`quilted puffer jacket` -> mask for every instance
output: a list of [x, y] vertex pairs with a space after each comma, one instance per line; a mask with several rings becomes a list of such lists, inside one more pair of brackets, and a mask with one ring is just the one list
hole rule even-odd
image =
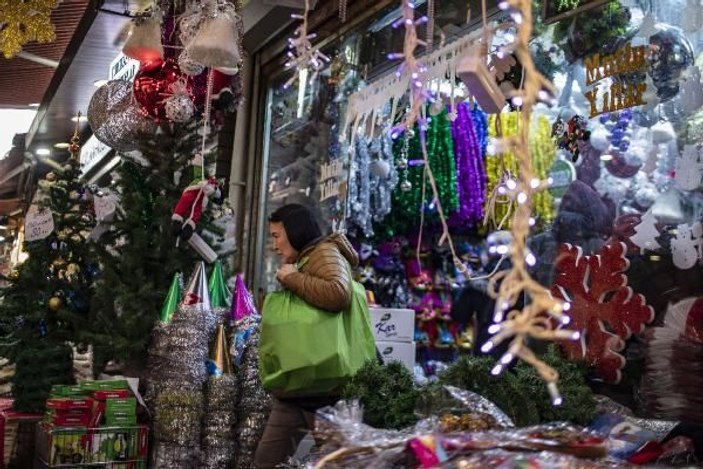
[[342, 234], [333, 234], [318, 241], [302, 250], [298, 257], [299, 271], [287, 275], [282, 281], [282, 285], [311, 305], [332, 312], [340, 312], [349, 307], [352, 295], [351, 272], [350, 267], [357, 267], [359, 260], [357, 254], [346, 237]]

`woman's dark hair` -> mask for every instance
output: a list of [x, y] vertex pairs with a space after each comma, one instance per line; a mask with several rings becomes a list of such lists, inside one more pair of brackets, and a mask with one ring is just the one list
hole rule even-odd
[[305, 206], [298, 204], [287, 204], [274, 211], [269, 217], [269, 222], [281, 222], [285, 230], [289, 242], [294, 249], [301, 251], [309, 244], [322, 236], [319, 225], [313, 213]]

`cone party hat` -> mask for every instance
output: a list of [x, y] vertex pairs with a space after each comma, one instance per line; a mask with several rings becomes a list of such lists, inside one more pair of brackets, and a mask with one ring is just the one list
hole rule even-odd
[[206, 309], [211, 309], [210, 297], [208, 291], [206, 277], [206, 271], [204, 261], [199, 261], [190, 278], [182, 301], [182, 306], [189, 306], [200, 305]]
[[175, 273], [163, 305], [160, 312], [160, 320], [165, 323], [170, 322], [172, 316], [178, 307], [181, 296], [181, 288], [180, 281], [181, 283], [180, 273]]
[[210, 358], [208, 362], [208, 372], [211, 377], [220, 377], [223, 375], [227, 375], [232, 373], [232, 367], [224, 325], [220, 324], [217, 329], [214, 342], [210, 354]]
[[259, 315], [254, 304], [253, 298], [246, 286], [240, 274], [237, 274], [236, 279], [234, 297], [232, 303], [231, 316], [232, 314], [232, 320], [238, 321], [248, 316]]
[[212, 308], [229, 308], [231, 305], [231, 296], [224, 279], [223, 271], [221, 261], [217, 260], [214, 265], [208, 281], [208, 287], [210, 300]]

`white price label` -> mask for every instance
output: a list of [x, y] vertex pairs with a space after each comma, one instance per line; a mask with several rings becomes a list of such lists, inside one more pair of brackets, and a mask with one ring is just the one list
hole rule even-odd
[[102, 196], [96, 196], [94, 199], [95, 216], [98, 221], [111, 221], [116, 209], [117, 203], [117, 199], [116, 195], [112, 194], [107, 194]]
[[51, 210], [47, 209], [41, 209], [37, 207], [32, 207], [28, 212], [25, 221], [25, 241], [32, 241], [44, 239], [50, 235], [54, 230], [54, 222]]

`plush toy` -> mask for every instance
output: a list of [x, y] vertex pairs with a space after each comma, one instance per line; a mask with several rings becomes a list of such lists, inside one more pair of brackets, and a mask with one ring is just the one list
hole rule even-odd
[[206, 180], [201, 178], [202, 171], [201, 167], [202, 157], [197, 154], [193, 161], [194, 171], [196, 176], [193, 182], [183, 190], [182, 194], [174, 209], [172, 217], [172, 224], [173, 234], [186, 241], [190, 239], [194, 233], [203, 211], [207, 206], [208, 202], [213, 199], [217, 199], [221, 197], [220, 185], [217, 179], [209, 176]]

